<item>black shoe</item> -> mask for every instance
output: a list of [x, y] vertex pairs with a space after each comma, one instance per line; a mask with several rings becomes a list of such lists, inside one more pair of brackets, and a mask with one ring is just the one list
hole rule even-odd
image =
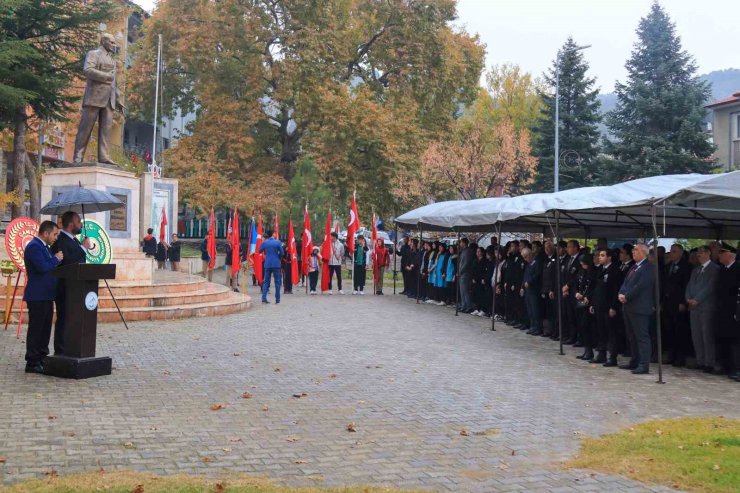
[[696, 370], [700, 370], [704, 368], [694, 363], [691, 364], [687, 364], [686, 367], [687, 369]]
[[618, 366], [618, 364], [616, 360], [614, 360], [610, 359], [601, 366], [608, 367], [614, 367]]
[[632, 370], [637, 369], [638, 365], [637, 364], [629, 363], [628, 364], [620, 365], [619, 366], [620, 369], [628, 370]]
[[597, 356], [589, 361], [589, 363], [602, 364], [606, 362], [607, 360], [605, 352], [601, 351], [599, 351]]
[[556, 333], [555, 335], [550, 336], [550, 339], [554, 341], [559, 341], [560, 338], [559, 337]]
[[670, 364], [675, 367], [682, 367], [686, 364], [684, 359], [677, 358]]
[[45, 372], [43, 365], [40, 363], [35, 363], [37, 364], [30, 365], [26, 365], [25, 372], [27, 373], [31, 373], [44, 374]]
[[265, 304], [269, 304], [270, 302], [266, 300], [262, 300], [262, 303]]
[[573, 347], [583, 347], [586, 346], [582, 343], [578, 341], [576, 341], [573, 345]]
[[562, 343], [565, 345], [573, 345], [577, 342], [576, 341], [575, 339], [569, 339], [571, 338], [567, 339]]
[[638, 366], [638, 367], [632, 370], [631, 371], [632, 374], [649, 374], [649, 367], [647, 366]]
[[738, 382], [740, 382], [740, 372], [737, 372], [737, 373], [730, 375], [730, 378]]
[[535, 336], [543, 336], [544, 334], [540, 331], [530, 331], [530, 335]]

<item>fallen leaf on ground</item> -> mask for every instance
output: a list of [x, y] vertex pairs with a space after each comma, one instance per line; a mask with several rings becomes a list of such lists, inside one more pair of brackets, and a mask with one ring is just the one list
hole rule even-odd
[[54, 415], [49, 415], [48, 418], [50, 420], [54, 420], [58, 419], [58, 416]]
[[202, 460], [202, 462], [207, 463], [209, 463], [213, 461], [214, 460], [210, 457], [203, 457]]
[[460, 435], [463, 436], [470, 436], [470, 434], [466, 429], [462, 429], [460, 432]]
[[233, 353], [233, 356], [241, 356], [241, 353]]
[[337, 378], [337, 375], [333, 373], [334, 374], [330, 374], [329, 377], [329, 378], [333, 379]]
[[297, 437], [291, 436], [285, 439], [287, 440], [285, 441], [293, 443], [299, 441], [299, 438]]
[[45, 475], [51, 478], [59, 476], [56, 470], [52, 468], [52, 469], [49, 470], [44, 472]]
[[662, 435], [663, 431], [662, 433], [662, 430], [657, 429], [656, 431], [655, 429], [655, 433], [658, 435]]
[[143, 484], [138, 484], [131, 493], [144, 493], [144, 488]]
[[151, 428], [150, 426], [150, 431], [158, 431], [158, 428], [153, 426]]
[[75, 437], [76, 435], [76, 433], [74, 432], [64, 432], [63, 435], [69, 437]]
[[215, 411], [225, 409], [225, 405], [219, 404], [214, 404], [210, 406], [210, 410]]
[[163, 373], [165, 375], [170, 375], [171, 373], [170, 371], [166, 370], [164, 370]]
[[516, 455], [516, 451], [514, 450], [511, 451], [511, 456], [515, 456]]
[[719, 465], [715, 464], [712, 469], [716, 471], [720, 470], [722, 468]]
[[134, 446], [133, 442], [126, 442], [122, 445], [126, 448], [134, 448]]
[[222, 447], [222, 451], [227, 452], [231, 452], [232, 450], [233, 449], [229, 448], [224, 447], [223, 449]]
[[268, 411], [269, 409], [270, 408], [266, 405], [264, 405], [262, 409], [264, 411]]
[[294, 461], [295, 464], [304, 464], [308, 461], [303, 460], [299, 460], [301, 459]]
[[238, 437], [237, 437], [230, 438], [229, 442], [235, 443], [240, 442], [242, 439]]
[[242, 398], [247, 399], [253, 398], [251, 397], [253, 396], [252, 394], [248, 392], [244, 392], [242, 395]]
[[274, 370], [274, 372], [281, 372], [281, 369], [279, 367], [275, 367]]
[[354, 422], [350, 422], [346, 427], [347, 431], [351, 432], [355, 432], [357, 431]]
[[225, 491], [225, 486], [221, 483], [216, 483], [214, 486], [216, 492], [221, 492]]
[[297, 398], [299, 398], [306, 397], [308, 394], [304, 392], [302, 393], [297, 393], [292, 395], [292, 397]]
[[6, 463], [6, 457], [4, 457], [0, 456], [0, 464], [2, 464]]

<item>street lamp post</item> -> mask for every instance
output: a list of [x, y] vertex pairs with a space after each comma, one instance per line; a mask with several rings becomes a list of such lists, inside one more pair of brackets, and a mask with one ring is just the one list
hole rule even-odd
[[583, 50], [592, 46], [590, 45], [585, 45], [581, 46], [577, 46], [564, 51], [558, 51], [556, 59], [556, 83], [555, 106], [555, 126], [554, 175], [554, 191], [557, 192], [559, 191], [559, 140], [559, 86], [560, 66], [561, 56], [564, 54]]

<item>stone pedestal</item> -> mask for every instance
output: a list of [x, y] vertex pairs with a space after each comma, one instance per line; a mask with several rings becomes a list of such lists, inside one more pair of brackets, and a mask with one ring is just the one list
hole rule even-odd
[[179, 188], [177, 179], [167, 178], [153, 178], [152, 173], [142, 173], [140, 180], [140, 225], [139, 236], [143, 238], [146, 234], [148, 227], [154, 230], [153, 235], [158, 239], [163, 207], [166, 213], [167, 221], [165, 236], [167, 242], [171, 241], [171, 235], [177, 232], [178, 200]]
[[[85, 162], [82, 166], [74, 165], [47, 169], [42, 176], [41, 203], [45, 204], [57, 195], [80, 185], [87, 188], [107, 191], [126, 203], [124, 207], [114, 211], [86, 214], [86, 218], [95, 220], [103, 226], [110, 237], [112, 250], [112, 262], [117, 265], [116, 281], [127, 281], [134, 280], [151, 284], [153, 271], [155, 267], [153, 259], [145, 257], [141, 250], [140, 243], [141, 224], [140, 219], [140, 202], [141, 180], [132, 173], [114, 167]], [[56, 217], [42, 216], [42, 220], [49, 218], [56, 221]]]

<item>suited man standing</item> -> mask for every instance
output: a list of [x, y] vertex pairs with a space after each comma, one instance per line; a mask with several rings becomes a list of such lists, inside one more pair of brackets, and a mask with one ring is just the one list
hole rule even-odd
[[563, 337], [565, 340], [563, 344], [575, 345], [575, 347], [582, 347], [578, 340], [577, 326], [576, 305], [575, 293], [576, 289], [576, 284], [581, 272], [580, 251], [580, 245], [578, 241], [572, 239], [567, 242], [566, 250], [567, 256], [563, 259], [561, 281], [563, 282], [562, 291], [562, 296], [564, 308], [563, 326]]
[[458, 258], [459, 290], [461, 307], [460, 311], [464, 313], [471, 313], [475, 308], [472, 299], [472, 275], [475, 253], [469, 246], [469, 242], [468, 238], [462, 238], [460, 242], [460, 248]]
[[719, 370], [716, 364], [715, 329], [715, 322], [717, 281], [720, 269], [719, 265], [711, 261], [711, 252], [709, 246], [705, 245], [697, 248], [697, 258], [698, 264], [693, 270], [685, 291], [686, 300], [689, 308], [691, 332], [698, 367], [708, 373], [715, 373]]
[[663, 292], [664, 307], [668, 323], [663, 332], [667, 332], [665, 339], [671, 355], [671, 363], [675, 366], [684, 366], [686, 356], [691, 350], [691, 336], [688, 307], [685, 297], [685, 291], [691, 275], [692, 267], [684, 257], [684, 248], [679, 244], [673, 244], [668, 254], [669, 261], [665, 268], [665, 280]]
[[649, 254], [649, 249], [647, 245], [641, 243], [634, 246], [632, 254], [635, 263], [628, 272], [619, 291], [618, 299], [622, 304], [626, 331], [632, 336], [630, 340], [632, 357], [629, 364], [620, 366], [623, 369], [631, 369], [633, 374], [648, 374], [651, 355], [650, 326], [650, 318], [654, 315], [655, 277], [650, 263], [646, 260]]
[[597, 336], [596, 347], [599, 353], [592, 363], [601, 363], [607, 367], [617, 366], [618, 344], [616, 326], [616, 318], [619, 308], [618, 291], [622, 282], [622, 275], [615, 260], [616, 255], [609, 252], [607, 248], [598, 248], [597, 253], [597, 259], [599, 266], [597, 270], [595, 287], [592, 297], [592, 305], [590, 309], [596, 320]]
[[[52, 253], [63, 252], [63, 259], [60, 266], [64, 266], [72, 264], [86, 263], [86, 252], [94, 247], [87, 237], [82, 243], [75, 237], [82, 232], [82, 223], [80, 217], [76, 212], [68, 211], [61, 216], [62, 227], [56, 241], [52, 247]], [[54, 337], [54, 355], [64, 355], [64, 334], [66, 311], [66, 285], [64, 279], [59, 279], [57, 285], [57, 291], [55, 302], [57, 316], [55, 324]]]
[[717, 337], [721, 347], [725, 349], [724, 354], [719, 354], [721, 363], [726, 367], [729, 377], [740, 382], [740, 321], [736, 317], [737, 294], [740, 288], [740, 263], [737, 259], [737, 252], [735, 248], [722, 241], [720, 246], [719, 259], [721, 265], [718, 280], [717, 296], [718, 300], [717, 321]]
[[27, 281], [23, 299], [27, 303], [29, 318], [28, 331], [26, 339], [26, 372], [44, 374], [43, 360], [49, 353], [49, 344], [53, 314], [53, 302], [56, 295], [57, 279], [51, 275], [51, 271], [57, 267], [65, 256], [61, 251], [53, 255], [49, 248], [57, 239], [59, 232], [57, 225], [51, 221], [44, 221], [40, 226], [38, 235], [31, 240], [24, 251], [24, 261], [26, 268]]
[[111, 133], [115, 111], [123, 111], [116, 83], [116, 62], [112, 56], [117, 50], [117, 43], [111, 34], [106, 33], [101, 36], [100, 47], [87, 53], [85, 58], [83, 72], [87, 80], [82, 105], [81, 117], [75, 142], [74, 155], [74, 162], [79, 163], [83, 161], [85, 152], [94, 126], [98, 122], [98, 162], [108, 164], [116, 164], [110, 159], [109, 146]]
[[259, 253], [265, 253], [264, 268], [264, 277], [262, 287], [262, 304], [268, 304], [267, 296], [270, 286], [271, 275], [275, 282], [275, 296], [276, 304], [280, 304], [281, 284], [281, 260], [285, 253], [282, 244], [277, 238], [277, 234], [268, 233], [269, 239], [263, 242], [260, 247]]

